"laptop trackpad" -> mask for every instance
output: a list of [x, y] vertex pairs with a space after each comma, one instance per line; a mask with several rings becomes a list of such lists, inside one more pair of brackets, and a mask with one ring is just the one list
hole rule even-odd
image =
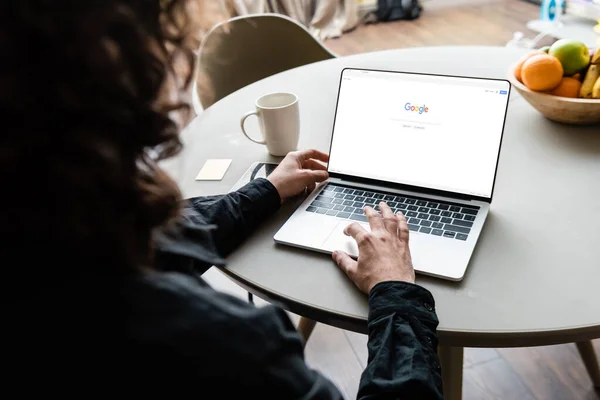
[[[325, 241], [322, 246], [324, 249], [332, 252], [336, 250], [341, 250], [354, 257], [358, 257], [358, 248], [355, 241], [352, 237], [344, 235], [344, 228], [356, 221], [348, 220], [341, 220], [336, 226]], [[359, 223], [365, 230], [370, 231], [369, 224]]]

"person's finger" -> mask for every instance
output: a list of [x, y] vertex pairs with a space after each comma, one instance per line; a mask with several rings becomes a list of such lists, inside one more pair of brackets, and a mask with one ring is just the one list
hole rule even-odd
[[317, 170], [302, 170], [300, 174], [300, 178], [306, 186], [308, 186], [317, 182], [322, 182], [328, 179], [329, 175], [327, 171]]
[[306, 160], [304, 163], [303, 168], [313, 170], [320, 170], [325, 171], [327, 170], [327, 166], [316, 160], [311, 158], [311, 159]]
[[359, 223], [355, 222], [346, 227], [344, 230], [344, 234], [353, 238], [358, 242], [359, 242], [363, 235], [367, 234], [367, 232]]
[[353, 260], [348, 254], [342, 251], [334, 251], [332, 255], [333, 259], [340, 268], [352, 279], [356, 275], [357, 267], [357, 261]]
[[329, 175], [327, 171], [323, 171], [319, 170], [320, 171], [310, 171], [313, 178], [314, 182], [322, 182], [328, 179], [329, 177]]
[[370, 206], [366, 206], [364, 209], [365, 214], [367, 217], [371, 230], [372, 231], [379, 229], [383, 229], [384, 227], [382, 216]]
[[396, 219], [398, 220], [398, 226], [397, 230], [399, 239], [404, 242], [408, 243], [409, 239], [409, 231], [407, 222], [406, 218], [403, 213], [399, 211], [396, 215]]
[[398, 223], [397, 219], [394, 214], [390, 207], [384, 202], [380, 202], [379, 206], [380, 208], [385, 228], [389, 232], [397, 236]]
[[315, 149], [310, 149], [306, 150], [300, 151], [297, 154], [298, 159], [303, 162], [309, 159], [314, 159], [325, 162], [328, 162], [329, 158], [329, 155]]
[[311, 183], [313, 184], [308, 185], [306, 189], [307, 191], [307, 193], [311, 193], [315, 188], [316, 187], [316, 183]]

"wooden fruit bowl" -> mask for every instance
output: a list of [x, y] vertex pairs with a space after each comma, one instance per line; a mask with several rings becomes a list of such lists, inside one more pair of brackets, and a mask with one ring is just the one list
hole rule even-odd
[[509, 80], [515, 89], [537, 110], [548, 119], [568, 124], [587, 125], [600, 124], [600, 99], [585, 99], [560, 97], [540, 92], [532, 91], [514, 77], [514, 75], [511, 70], [508, 75]]

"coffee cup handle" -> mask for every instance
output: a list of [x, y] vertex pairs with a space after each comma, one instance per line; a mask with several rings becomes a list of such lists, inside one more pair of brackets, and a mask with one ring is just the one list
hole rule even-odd
[[245, 130], [244, 123], [245, 125], [245, 120], [249, 117], [255, 114], [258, 118], [258, 114], [256, 111], [252, 111], [245, 114], [242, 118], [240, 123], [241, 129], [243, 133], [247, 138], [253, 142], [260, 144], [266, 144], [266, 141], [259, 141], [254, 139], [249, 136]]

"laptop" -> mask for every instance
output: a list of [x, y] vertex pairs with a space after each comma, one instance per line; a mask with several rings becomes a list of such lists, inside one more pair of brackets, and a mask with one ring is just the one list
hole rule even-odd
[[344, 227], [356, 221], [370, 230], [363, 208], [368, 204], [376, 209], [383, 200], [395, 211], [405, 213], [410, 231], [409, 244], [416, 272], [454, 281], [462, 280], [485, 222], [492, 199], [510, 92], [510, 83], [506, 80], [347, 68], [341, 73], [328, 165], [329, 179], [318, 186], [275, 234], [274, 240], [278, 243], [326, 253], [341, 249], [354, 257], [359, 256], [355, 240], [343, 234]]

